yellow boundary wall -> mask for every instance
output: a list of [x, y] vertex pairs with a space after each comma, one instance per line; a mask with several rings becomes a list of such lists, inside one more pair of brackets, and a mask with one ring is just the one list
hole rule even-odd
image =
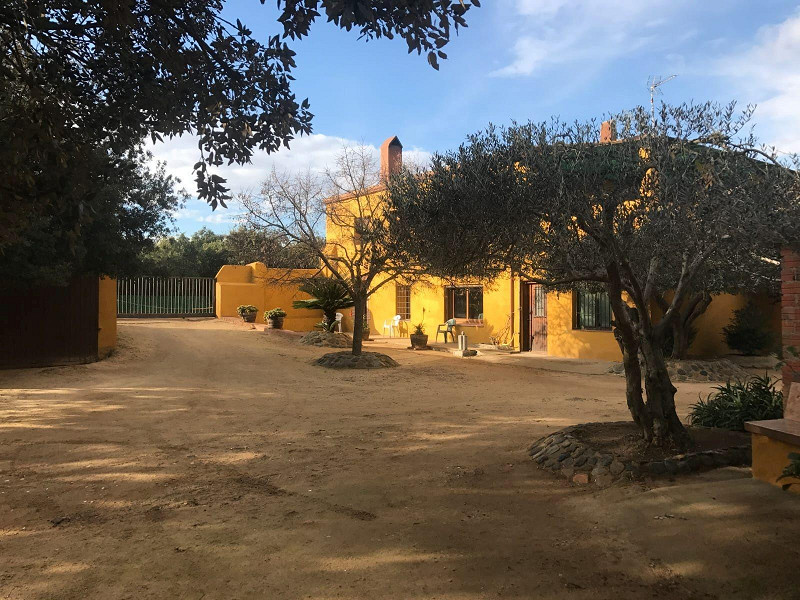
[[216, 289], [215, 312], [217, 317], [238, 317], [237, 309], [239, 305], [255, 305], [258, 309], [256, 322], [264, 324], [264, 311], [279, 307], [288, 312], [283, 324], [285, 329], [296, 331], [311, 331], [322, 318], [322, 311], [291, 308], [293, 301], [310, 297], [298, 290], [299, 284], [297, 280], [315, 275], [320, 271], [313, 269], [271, 269], [259, 261], [245, 265], [225, 265], [218, 272], [216, 278]]
[[99, 279], [98, 294], [98, 358], [104, 358], [111, 354], [116, 347], [117, 341], [117, 282], [115, 278], [102, 277]]

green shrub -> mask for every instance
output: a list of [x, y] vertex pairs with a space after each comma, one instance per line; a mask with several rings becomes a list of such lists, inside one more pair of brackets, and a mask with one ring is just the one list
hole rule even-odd
[[254, 313], [258, 311], [257, 307], [253, 305], [239, 305], [237, 308], [237, 312], [241, 317], [245, 314]]
[[274, 308], [265, 312], [264, 319], [267, 320], [273, 318], [279, 318], [284, 317], [287, 315], [286, 311], [279, 307], [278, 308]]
[[750, 300], [745, 307], [735, 311], [729, 325], [723, 328], [724, 339], [729, 348], [740, 352], [746, 355], [752, 355], [765, 354], [774, 349], [775, 343], [775, 334], [768, 326], [768, 318], [761, 309]]
[[755, 376], [746, 381], [738, 381], [715, 387], [716, 392], [709, 394], [705, 400], [701, 399], [690, 407], [689, 423], [694, 426], [713, 427], [735, 430], [744, 430], [744, 422], [751, 421], [783, 418], [783, 393], [775, 388], [778, 383], [765, 376]]
[[[789, 460], [789, 464], [784, 469], [782, 473], [778, 478], [777, 482], [785, 478], [795, 478], [800, 479], [800, 453], [795, 453], [793, 452], [788, 454], [787, 459]], [[793, 485], [799, 485], [793, 482], [791, 483], [786, 483], [782, 485], [782, 489], [786, 490]]]

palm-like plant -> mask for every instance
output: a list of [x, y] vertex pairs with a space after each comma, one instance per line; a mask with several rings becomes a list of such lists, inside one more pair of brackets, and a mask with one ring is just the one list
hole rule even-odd
[[346, 288], [339, 280], [330, 277], [316, 276], [307, 279], [299, 286], [299, 290], [311, 296], [311, 298], [303, 300], [297, 300], [293, 302], [293, 308], [322, 310], [324, 314], [322, 325], [325, 330], [332, 331], [336, 323], [336, 314], [338, 310], [354, 306], [354, 302]]

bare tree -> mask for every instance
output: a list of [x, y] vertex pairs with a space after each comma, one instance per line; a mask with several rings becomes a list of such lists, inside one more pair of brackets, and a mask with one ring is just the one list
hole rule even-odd
[[369, 146], [344, 146], [333, 167], [321, 175], [308, 171], [298, 174], [279, 173], [274, 169], [263, 183], [258, 194], [249, 193], [241, 194], [239, 200], [244, 210], [244, 219], [248, 226], [277, 233], [290, 242], [317, 256], [324, 270], [343, 284], [354, 301], [354, 325], [352, 351], [355, 356], [361, 354], [367, 299], [385, 284], [398, 280], [409, 284], [422, 272], [400, 246], [391, 239], [384, 217], [386, 206], [385, 182], [381, 181], [376, 161]]

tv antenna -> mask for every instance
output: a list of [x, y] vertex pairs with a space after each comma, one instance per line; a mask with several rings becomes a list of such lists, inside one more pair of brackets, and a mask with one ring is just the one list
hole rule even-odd
[[650, 91], [651, 117], [653, 124], [655, 124], [655, 114], [654, 99], [656, 95], [661, 93], [659, 88], [666, 83], [677, 77], [676, 73], [665, 77], [659, 76], [652, 76], [648, 78], [647, 86]]

